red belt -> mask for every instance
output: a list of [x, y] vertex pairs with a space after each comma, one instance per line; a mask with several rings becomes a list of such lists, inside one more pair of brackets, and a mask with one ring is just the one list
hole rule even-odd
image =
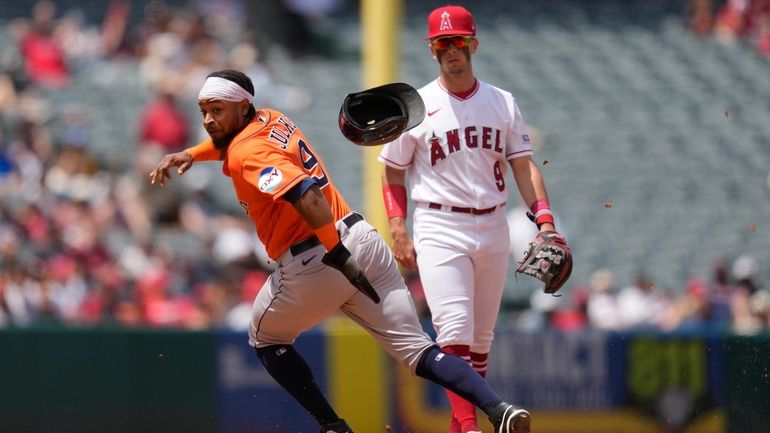
[[435, 203], [430, 202], [428, 205], [429, 208], [439, 210], [447, 208], [453, 212], [469, 214], [476, 215], [482, 215], [494, 212], [499, 206], [494, 206], [489, 208], [483, 209], [478, 209], [466, 207], [449, 206], [445, 206]]

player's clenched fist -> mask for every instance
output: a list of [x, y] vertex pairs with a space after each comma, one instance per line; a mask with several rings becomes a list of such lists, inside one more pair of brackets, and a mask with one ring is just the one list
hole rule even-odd
[[181, 175], [191, 167], [193, 163], [193, 157], [189, 152], [185, 151], [168, 154], [164, 156], [156, 167], [150, 173], [150, 178], [151, 184], [159, 183], [161, 187], [165, 185], [166, 180], [170, 179], [169, 168], [174, 167], [178, 167], [178, 174]]
[[413, 242], [408, 233], [406, 228], [406, 224], [403, 218], [396, 217], [389, 220], [392, 240], [392, 249], [394, 257], [401, 267], [411, 270], [417, 270], [416, 255]]

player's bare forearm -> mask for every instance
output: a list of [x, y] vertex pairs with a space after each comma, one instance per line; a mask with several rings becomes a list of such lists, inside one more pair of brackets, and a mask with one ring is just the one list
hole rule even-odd
[[397, 169], [390, 166], [386, 165], [382, 175], [382, 179], [383, 185], [405, 185], [405, 179], [406, 171]]
[[514, 177], [520, 194], [526, 205], [528, 205], [538, 199], [547, 199], [547, 193], [542, 174], [537, 166], [531, 158], [527, 157], [516, 158], [510, 161]]
[[165, 155], [154, 169], [150, 173], [150, 181], [153, 186], [157, 182], [162, 188], [171, 177], [169, 171], [170, 168], [174, 167], [178, 167], [177, 174], [182, 175], [193, 165], [193, 157], [188, 151], [182, 151]]
[[312, 229], [317, 229], [333, 221], [333, 215], [329, 205], [318, 186], [314, 185], [307, 190], [294, 204], [294, 208], [299, 213]]
[[[533, 160], [529, 157], [516, 158], [510, 161], [514, 177], [519, 191], [524, 203], [528, 206], [537, 200], [542, 199], [548, 199], [547, 191], [542, 173]], [[545, 223], [540, 226], [540, 231], [550, 231], [555, 230], [554, 224], [549, 223]]]

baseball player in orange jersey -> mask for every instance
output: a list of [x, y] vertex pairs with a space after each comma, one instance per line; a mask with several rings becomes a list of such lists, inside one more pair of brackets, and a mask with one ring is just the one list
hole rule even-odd
[[[422, 123], [383, 147], [378, 160], [384, 163], [383, 192], [392, 235], [394, 256], [403, 267], [418, 270], [437, 335], [436, 341], [444, 350], [466, 359], [481, 375], [485, 375], [508, 267], [509, 237], [505, 208], [508, 191], [505, 180], [506, 168], [511, 167], [520, 194], [541, 230], [554, 230], [554, 222], [541, 172], [531, 158], [532, 148], [519, 108], [510, 93], [479, 80], [474, 75], [471, 58], [479, 46], [473, 17], [464, 7], [444, 5], [429, 13], [427, 38], [430, 52], [439, 65], [439, 77], [418, 90], [425, 104], [427, 116]], [[453, 433], [478, 432], [475, 407], [450, 391], [448, 396], [452, 412], [449, 431]], [[409, 237], [405, 221], [407, 197], [405, 182], [408, 171], [411, 197], [416, 203], [413, 219], [414, 241]]]
[[195, 161], [224, 160], [222, 173], [231, 178], [238, 200], [255, 224], [258, 235], [277, 265], [255, 299], [248, 340], [268, 373], [316, 419], [324, 433], [353, 432], [346, 422], [337, 415], [317, 385], [305, 361], [292, 345], [298, 336], [339, 310], [368, 331], [388, 353], [417, 375], [452, 390], [475, 404], [487, 414], [498, 432], [529, 432], [530, 418], [527, 411], [507, 403], [462, 359], [441, 351], [422, 330], [411, 298], [390, 251], [375, 229], [360, 214], [352, 212], [332, 182], [320, 158], [300, 129], [282, 113], [268, 109], [255, 109], [252, 105], [254, 90], [251, 80], [239, 71], [225, 70], [209, 74], [198, 96], [202, 122], [211, 138], [185, 151], [165, 155], [150, 175], [151, 183], [163, 185], [170, 178], [169, 169], [176, 166], [181, 176]]

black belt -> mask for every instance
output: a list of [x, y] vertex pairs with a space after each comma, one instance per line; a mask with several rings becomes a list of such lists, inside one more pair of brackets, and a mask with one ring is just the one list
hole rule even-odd
[[[488, 208], [482, 209], [478, 209], [466, 207], [447, 206], [447, 208], [453, 212], [469, 214], [476, 215], [482, 215], [494, 212], [499, 206], [495, 206]], [[442, 205], [435, 203], [430, 202], [427, 206], [431, 209], [435, 209], [439, 210], [445, 208]]]
[[[290, 247], [290, 251], [292, 256], [296, 256], [312, 248], [321, 244], [320, 240], [315, 236], [310, 237], [297, 243]], [[349, 228], [350, 228], [357, 223], [363, 220], [365, 218], [363, 216], [357, 213], [352, 213], [346, 217], [342, 219], [343, 223]]]

